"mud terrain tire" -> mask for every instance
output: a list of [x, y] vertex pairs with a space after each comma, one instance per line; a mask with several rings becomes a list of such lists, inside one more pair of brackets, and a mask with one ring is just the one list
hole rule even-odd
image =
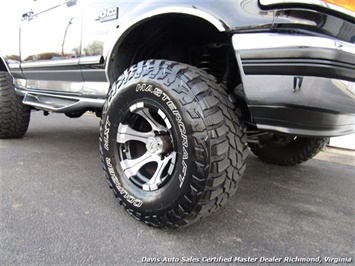
[[233, 105], [229, 99], [224, 87], [216, 82], [214, 78], [203, 71], [188, 65], [169, 61], [151, 60], [141, 62], [127, 70], [118, 79], [107, 99], [103, 112], [100, 128], [100, 148], [104, 171], [111, 187], [120, 204], [137, 219], [151, 226], [162, 228], [178, 228], [195, 222], [219, 209], [235, 192], [241, 177], [245, 170], [245, 161], [247, 153], [247, 141], [245, 127]]
[[18, 138], [23, 137], [27, 130], [29, 124], [30, 118], [30, 114], [31, 110], [29, 106], [23, 105], [20, 97], [16, 93], [14, 89], [13, 80], [11, 76], [6, 72], [0, 71], [0, 138]]
[[313, 157], [320, 152], [327, 142], [329, 138], [312, 138], [298, 137], [284, 136], [275, 134], [271, 139], [261, 145], [254, 143], [249, 144], [251, 151], [263, 161], [272, 164], [284, 166], [291, 166], [299, 164], [305, 162]]

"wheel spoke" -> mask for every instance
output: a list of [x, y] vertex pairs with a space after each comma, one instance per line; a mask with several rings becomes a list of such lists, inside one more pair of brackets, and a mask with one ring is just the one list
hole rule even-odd
[[175, 164], [176, 152], [174, 152], [162, 160], [158, 162], [158, 165], [156, 170], [154, 174], [151, 179], [147, 183], [143, 185], [143, 190], [154, 190], [158, 189], [158, 183], [159, 185], [162, 181], [162, 175], [165, 168], [168, 164], [170, 161], [171, 163], [171, 165], [168, 171], [169, 174], [173, 173], [172, 172], [172, 170]]
[[154, 137], [155, 135], [153, 131], [145, 132], [136, 131], [127, 125], [125, 124], [120, 124], [118, 128], [117, 137], [117, 142], [120, 143], [125, 143], [125, 142], [133, 140], [134, 141], [139, 141], [145, 143], [147, 143], [148, 138], [150, 137]]
[[138, 110], [136, 113], [143, 117], [151, 126], [153, 131], [167, 131], [167, 128], [162, 125], [155, 120], [151, 115], [148, 108], [145, 108]]
[[136, 159], [126, 159], [121, 162], [122, 167], [124, 172], [128, 178], [130, 178], [136, 175], [137, 175], [138, 171], [145, 165], [152, 162], [158, 162], [158, 166], [161, 160], [159, 156], [155, 154], [152, 154], [148, 152], [145, 153], [145, 154], [140, 157]]
[[[139, 102], [132, 105], [129, 110], [132, 114], [137, 116], [127, 116], [126, 119], [133, 118], [128, 122], [118, 124], [116, 140], [119, 145], [120, 155], [120, 164], [125, 175], [129, 179], [136, 185], [146, 191], [156, 191], [169, 175], [170, 177], [174, 171], [177, 153], [173, 151], [173, 147], [172, 140], [169, 133], [172, 126], [166, 114], [160, 109], [143, 102]], [[145, 144], [145, 153], [141, 155], [144, 148], [139, 142]], [[139, 115], [140, 119], [136, 119]], [[136, 154], [140, 154], [138, 158]]]

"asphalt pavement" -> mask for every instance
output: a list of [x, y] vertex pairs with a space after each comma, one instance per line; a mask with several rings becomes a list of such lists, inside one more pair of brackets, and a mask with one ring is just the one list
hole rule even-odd
[[323, 152], [316, 158], [296, 167], [281, 167], [265, 164], [251, 154], [248, 159], [246, 173], [235, 196], [220, 211], [189, 227], [177, 230], [160, 230], [149, 227], [129, 216], [118, 204], [108, 186], [101, 168], [98, 147], [98, 133], [99, 119], [90, 114], [78, 119], [71, 119], [55, 113], [45, 118], [41, 112], [32, 113], [30, 127], [24, 139], [0, 140], [0, 205], [0, 265], [137, 265], [154, 261], [163, 263], [188, 264], [237, 264], [249, 261], [256, 264], [286, 264], [320, 260], [325, 264], [333, 264], [340, 260], [354, 263], [355, 166], [354, 153], [329, 150]]

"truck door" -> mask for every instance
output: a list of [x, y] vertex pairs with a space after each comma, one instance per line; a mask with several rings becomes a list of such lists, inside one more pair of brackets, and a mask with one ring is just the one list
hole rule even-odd
[[59, 91], [72, 94], [77, 94], [81, 92], [83, 85], [83, 80], [78, 62], [81, 55], [81, 12], [76, 0], [34, 0], [29, 10], [22, 15], [20, 48], [21, 52], [21, 65], [26, 81], [26, 87], [28, 90]]

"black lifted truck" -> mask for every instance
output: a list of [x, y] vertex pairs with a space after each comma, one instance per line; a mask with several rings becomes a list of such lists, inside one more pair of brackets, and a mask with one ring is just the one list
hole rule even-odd
[[31, 8], [19, 15], [20, 26], [18, 39], [6, 39], [12, 46], [1, 51], [0, 70], [0, 138], [22, 137], [26, 132], [32, 111], [63, 113], [70, 118], [77, 118], [89, 110], [101, 118], [99, 145], [105, 175], [120, 204], [135, 218], [149, 225], [162, 228], [178, 228], [195, 222], [219, 209], [233, 195], [244, 172], [248, 148], [262, 160], [274, 164], [288, 166], [299, 164], [311, 158], [320, 151], [329, 137], [348, 134], [354, 132], [355, 31], [354, 0], [307, 0], [145, 1], [36, 0], [31, 2]]

